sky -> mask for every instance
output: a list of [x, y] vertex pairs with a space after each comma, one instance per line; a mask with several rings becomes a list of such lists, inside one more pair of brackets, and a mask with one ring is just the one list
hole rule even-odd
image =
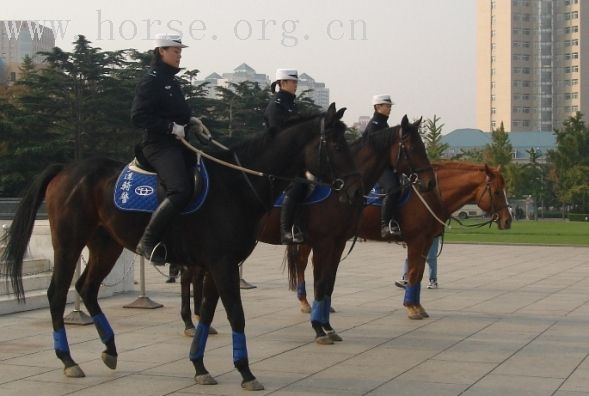
[[235, 67], [244, 62], [272, 78], [277, 68], [293, 68], [310, 75], [317, 81], [324, 82], [330, 90], [330, 100], [338, 106], [347, 108], [344, 120], [350, 125], [362, 115], [372, 115], [371, 97], [376, 94], [390, 94], [395, 104], [388, 124], [398, 124], [405, 113], [411, 118], [432, 118], [435, 113], [444, 125], [443, 132], [448, 133], [455, 129], [475, 127], [476, 25], [476, 1], [470, 0], [288, 0], [243, 0], [187, 1], [169, 0], [154, 2], [131, 0], [60, 1], [29, 0], [9, 3], [2, 11], [2, 20], [36, 20], [47, 25], [62, 28], [56, 34], [56, 45], [69, 52], [77, 35], [82, 34], [95, 46], [107, 50], [130, 48], [145, 50], [153, 48], [152, 40], [157, 33], [182, 34], [184, 44], [190, 45], [183, 52], [182, 67], [201, 70], [200, 79], [213, 72], [231, 72]]

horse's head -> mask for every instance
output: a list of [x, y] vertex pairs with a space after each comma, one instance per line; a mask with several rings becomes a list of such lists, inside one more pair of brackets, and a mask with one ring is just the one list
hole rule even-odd
[[491, 168], [485, 164], [486, 181], [485, 185], [481, 185], [477, 194], [477, 205], [492, 216], [492, 220], [498, 223], [498, 229], [509, 229], [511, 225], [512, 219], [505, 191], [505, 181], [500, 171], [500, 166], [496, 168]]
[[327, 112], [318, 117], [319, 133], [316, 141], [305, 150], [305, 163], [306, 169], [323, 181], [331, 183], [334, 190], [344, 192], [340, 197], [340, 202], [360, 203], [362, 199], [362, 182], [361, 175], [357, 170], [354, 160], [344, 136], [347, 127], [341, 120], [346, 108], [337, 109], [334, 102], [328, 108]]
[[419, 132], [419, 128], [422, 118], [411, 124], [405, 114], [402, 120], [398, 133], [399, 139], [399, 144], [391, 146], [389, 158], [390, 164], [397, 172], [407, 174], [411, 182], [417, 185], [421, 192], [428, 192], [433, 190], [436, 185], [436, 181], [432, 166], [427, 156], [426, 149]]

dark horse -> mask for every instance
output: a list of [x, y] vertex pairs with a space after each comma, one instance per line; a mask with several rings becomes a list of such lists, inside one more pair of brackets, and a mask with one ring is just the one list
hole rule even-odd
[[[318, 264], [314, 266], [315, 284], [315, 299], [311, 316], [311, 323], [316, 335], [316, 342], [322, 344], [330, 344], [341, 339], [331, 325], [329, 319], [330, 301], [334, 288], [337, 269], [347, 240], [355, 233], [363, 206], [361, 200], [351, 204], [333, 195], [326, 200], [312, 206], [305, 206], [301, 213], [302, 223], [306, 241], [314, 251], [313, 260]], [[399, 172], [406, 172], [412, 175], [423, 191], [431, 191], [435, 184], [435, 178], [419, 133], [420, 120], [411, 124], [405, 115], [400, 125], [372, 133], [353, 142], [350, 147], [361, 175], [366, 195], [387, 166], [392, 166]], [[260, 223], [258, 234], [258, 241], [273, 244], [280, 244], [279, 219], [281, 209], [275, 208], [265, 215]], [[182, 311], [186, 326], [191, 326], [186, 321], [186, 310], [190, 311], [189, 285], [183, 285]], [[437, 194], [427, 193], [435, 205], [439, 206]], [[418, 231], [420, 227], [418, 223], [414, 228]], [[411, 229], [407, 225], [407, 233]]]
[[[484, 211], [491, 215], [491, 220], [497, 223], [499, 229], [505, 230], [510, 228], [512, 219], [509, 210], [505, 190], [505, 182], [499, 168], [492, 168], [486, 165], [460, 161], [438, 161], [432, 163], [436, 176], [440, 196], [447, 213], [453, 213], [467, 203], [475, 203]], [[376, 206], [367, 206], [363, 211], [358, 232], [358, 237], [374, 240], [383, 240], [380, 236], [380, 208]], [[306, 297], [304, 273], [312, 247], [307, 245], [300, 247], [295, 263], [297, 266], [295, 274], [297, 281], [297, 295], [303, 312], [310, 312], [310, 307]], [[407, 306], [409, 317], [413, 319], [422, 319], [425, 310]], [[423, 266], [417, 274], [419, 281], [423, 278]], [[413, 240], [406, 238], [405, 241], [410, 248], [414, 244]]]
[[[113, 204], [113, 186], [124, 164], [105, 159], [93, 159], [66, 166], [51, 166], [38, 177], [22, 200], [12, 225], [4, 257], [13, 288], [19, 298], [23, 298], [22, 273], [22, 259], [31, 235], [36, 211], [45, 197], [50, 222], [54, 256], [54, 271], [48, 292], [54, 332], [55, 352], [64, 364], [66, 376], [84, 376], [70, 355], [63, 320], [66, 298], [78, 258], [85, 244], [90, 251], [89, 262], [75, 286], [93, 318], [102, 342], [107, 346], [101, 357], [108, 367], [116, 368], [117, 355], [113, 332], [97, 301], [98, 290], [102, 281], [112, 268], [123, 248], [134, 249], [149, 218], [149, 214], [118, 211]], [[238, 264], [247, 258], [255, 246], [258, 222], [289, 180], [249, 176], [207, 160], [211, 180], [208, 198], [199, 211], [179, 218], [165, 236], [169, 262], [187, 266], [203, 265], [210, 275], [205, 280], [205, 295], [199, 324], [190, 349], [190, 357], [196, 371], [195, 378], [200, 385], [217, 383], [206, 369], [203, 361], [208, 331], [219, 297], [224, 305], [233, 333], [233, 362], [243, 378], [242, 387], [251, 390], [264, 389], [250, 371], [244, 331], [245, 321], [240, 294]], [[245, 167], [269, 174], [292, 177], [307, 169], [326, 182], [347, 183], [340, 195], [353, 201], [361, 192], [361, 186], [350, 151], [344, 138], [345, 126], [340, 120], [344, 110], [336, 111], [333, 103], [326, 113], [297, 121], [278, 133], [266, 133], [233, 149]], [[215, 155], [227, 161], [233, 161], [232, 153], [219, 152]]]

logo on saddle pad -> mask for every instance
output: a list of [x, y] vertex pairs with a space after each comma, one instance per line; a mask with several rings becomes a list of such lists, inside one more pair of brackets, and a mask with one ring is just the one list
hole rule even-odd
[[[141, 212], [151, 213], [156, 209], [160, 202], [157, 192], [158, 190], [158, 181], [157, 174], [149, 172], [127, 165], [121, 172], [115, 185], [113, 201], [115, 206], [119, 209], [124, 211]], [[199, 209], [203, 204], [209, 191], [209, 179], [207, 171], [203, 160], [197, 166], [201, 186], [193, 199], [181, 213], [186, 214], [192, 213]]]

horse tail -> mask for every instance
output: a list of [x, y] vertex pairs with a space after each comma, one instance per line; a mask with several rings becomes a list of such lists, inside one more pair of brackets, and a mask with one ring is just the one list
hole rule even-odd
[[6, 240], [5, 250], [0, 258], [0, 263], [4, 263], [6, 275], [10, 280], [13, 292], [16, 296], [19, 302], [24, 300], [24, 291], [22, 281], [22, 277], [23, 259], [27, 249], [32, 232], [37, 212], [42, 203], [49, 182], [63, 169], [63, 165], [56, 164], [50, 166], [37, 176], [26, 192], [19, 205], [10, 227], [9, 233], [2, 238]]
[[292, 245], [288, 245], [285, 252], [285, 259], [287, 264], [288, 270], [288, 276], [289, 290], [293, 291], [297, 289], [298, 281], [298, 274], [299, 270], [298, 265], [298, 260], [300, 249], [298, 244], [294, 244]]

